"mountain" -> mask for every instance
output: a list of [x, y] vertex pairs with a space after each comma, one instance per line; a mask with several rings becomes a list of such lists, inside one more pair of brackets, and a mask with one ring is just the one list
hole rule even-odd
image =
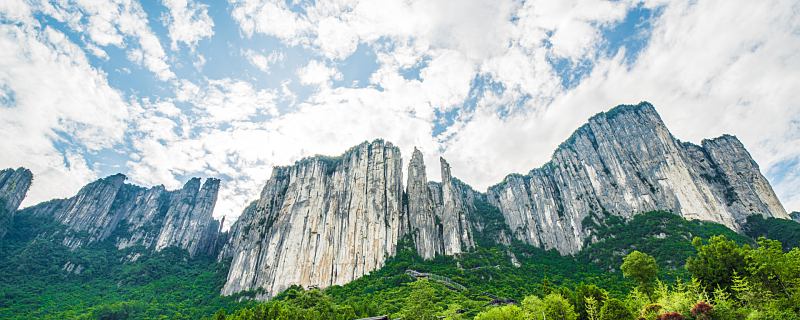
[[576, 254], [589, 243], [597, 241], [596, 232], [611, 216], [628, 219], [642, 212], [660, 210], [672, 212], [685, 218], [715, 222], [739, 231], [751, 214], [784, 219], [789, 218], [769, 184], [740, 141], [731, 135], [703, 141], [700, 146], [680, 141], [673, 137], [651, 104], [644, 102], [637, 105], [622, 105], [593, 117], [556, 150], [551, 161], [525, 175], [513, 174], [481, 194], [452, 176], [449, 164], [441, 158], [442, 183], [427, 182], [421, 153], [416, 149], [409, 162], [406, 190], [402, 188], [401, 156], [398, 148], [381, 140], [364, 143], [335, 158], [320, 156], [303, 159], [292, 166], [276, 168], [257, 201], [250, 205], [234, 225], [229, 240], [219, 258], [233, 258], [223, 294], [260, 289], [259, 298], [267, 298], [293, 285], [308, 287], [325, 287], [347, 283], [383, 266], [386, 259], [396, 254], [397, 242], [407, 236], [412, 238], [418, 254], [427, 259], [440, 255], [458, 255], [475, 248], [475, 236], [481, 233], [487, 217], [475, 213], [475, 207], [489, 203], [499, 211], [505, 224], [493, 238], [496, 243], [522, 242], [545, 249], [555, 249], [566, 255]]
[[796, 212], [792, 212], [790, 215], [793, 220], [799, 223], [800, 223], [800, 212], [794, 211]]
[[[168, 247], [175, 247], [187, 250], [190, 255], [216, 255], [221, 242], [224, 242], [224, 235], [220, 231], [220, 223], [211, 216], [215, 205], [220, 181], [216, 179], [207, 179], [202, 186], [199, 178], [190, 179], [181, 190], [169, 191], [162, 186], [157, 186], [149, 189], [125, 183], [126, 177], [120, 173], [93, 182], [85, 186], [72, 198], [53, 200], [20, 210], [17, 215], [52, 218], [67, 228], [58, 231], [53, 236], [58, 238], [62, 244], [73, 250], [77, 248], [106, 240], [113, 235], [112, 241], [119, 250], [134, 247], [142, 248], [146, 251], [159, 251]], [[137, 259], [135, 254], [131, 259]]]
[[[29, 226], [39, 219], [55, 222], [54, 228], [36, 229], [35, 237], [25, 237], [25, 230], [15, 230], [15, 238], [36, 244], [48, 240], [76, 253], [110, 247], [126, 264], [156, 256], [167, 248], [185, 251], [190, 258], [215, 259], [217, 266], [227, 265], [225, 280], [218, 288], [224, 296], [243, 294], [266, 300], [293, 286], [325, 288], [349, 283], [379, 270], [407, 243], [424, 262], [447, 258], [460, 268], [470, 265], [467, 260], [486, 249], [512, 267], [525, 264], [528, 247], [554, 251], [563, 256], [584, 256], [590, 261], [617, 261], [609, 256], [636, 248], [628, 241], [620, 249], [617, 242], [605, 240], [610, 234], [623, 234], [625, 224], [645, 212], [660, 211], [687, 219], [707, 221], [741, 233], [774, 234], [795, 240], [793, 225], [776, 232], [772, 228], [790, 218], [741, 142], [728, 134], [696, 145], [674, 139], [653, 106], [645, 101], [637, 105], [622, 105], [594, 116], [556, 149], [550, 162], [525, 174], [513, 174], [481, 193], [455, 177], [446, 159], [439, 159], [442, 182], [428, 181], [422, 153], [415, 149], [411, 156], [404, 181], [400, 148], [379, 139], [356, 146], [337, 157], [315, 156], [273, 170], [258, 199], [250, 204], [227, 233], [220, 230], [220, 222], [212, 217], [220, 180], [191, 178], [182, 189], [170, 191], [161, 186], [145, 188], [125, 183], [126, 176], [117, 174], [87, 184], [72, 198], [53, 200], [15, 211], [31, 182], [31, 173], [25, 169], [5, 170], [0, 174], [0, 193], [6, 204], [6, 211], [24, 219]], [[64, 271], [77, 274], [91, 259], [70, 259], [70, 254], [60, 252]], [[692, 235], [717, 233], [700, 227], [686, 227], [675, 241], [688, 241]], [[26, 256], [28, 244], [14, 244], [8, 250]], [[754, 216], [768, 219], [757, 227], [744, 228]], [[586, 255], [582, 248], [602, 248], [603, 256]], [[660, 217], [663, 222], [658, 228], [676, 224]], [[682, 243], [683, 256], [692, 248]], [[614, 269], [614, 263], [604, 263], [604, 267]], [[676, 268], [682, 261], [667, 262]], [[635, 225], [650, 225], [638, 220]]]
[[22, 168], [16, 169], [6, 169], [0, 170], [0, 239], [2, 239], [13, 222], [13, 216], [16, 211], [23, 200], [33, 180], [33, 176], [30, 170]]
[[758, 166], [738, 139], [729, 135], [702, 141], [701, 146], [675, 140], [651, 104], [644, 102], [637, 105], [623, 105], [595, 116], [573, 133], [569, 139], [560, 145], [549, 162], [525, 175], [508, 175], [501, 184], [490, 187], [488, 192], [490, 201], [502, 211], [515, 238], [538, 247], [553, 248], [564, 254], [574, 254], [584, 247], [585, 241], [593, 233], [591, 226], [610, 216], [630, 217], [641, 212], [660, 210], [671, 211], [686, 218], [717, 222], [738, 231], [749, 215], [757, 214], [785, 219], [789, 217], [768, 182], [760, 172]]

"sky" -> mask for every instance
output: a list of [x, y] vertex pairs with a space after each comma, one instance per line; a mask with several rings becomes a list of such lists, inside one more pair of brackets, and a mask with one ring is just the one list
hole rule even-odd
[[592, 115], [618, 105], [651, 101], [676, 138], [695, 143], [727, 133], [740, 137], [788, 210], [800, 210], [800, 1], [764, 0], [620, 1], [402, 0], [365, 1], [183, 0], [144, 1], [110, 0], [48, 1], [4, 0], [0, 2], [0, 167], [28, 167], [36, 177], [23, 206], [73, 195], [86, 183], [121, 171], [132, 184], [178, 188], [190, 177], [217, 177], [223, 181], [214, 215], [232, 222], [249, 202], [256, 199], [273, 166], [288, 165], [308, 155], [336, 155], [364, 141], [382, 138], [399, 146], [406, 162], [415, 146], [425, 154], [429, 179], [439, 180], [438, 156], [448, 159], [454, 175], [481, 191], [512, 173], [524, 173], [547, 162], [555, 148]]

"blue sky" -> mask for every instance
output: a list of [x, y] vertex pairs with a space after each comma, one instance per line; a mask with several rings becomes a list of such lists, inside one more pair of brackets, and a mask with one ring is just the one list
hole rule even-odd
[[[787, 209], [800, 211], [800, 99], [794, 93], [800, 85], [798, 2], [662, 1], [294, 1], [248, 0], [213, 1], [146, 1], [100, 0], [86, 3], [9, 0], [0, 5], [0, 147], [2, 167], [27, 166], [37, 177], [26, 206], [53, 197], [67, 197], [88, 181], [118, 172], [127, 174], [131, 183], [177, 188], [191, 176], [223, 178], [224, 183], [216, 215], [237, 216], [248, 201], [255, 198], [274, 165], [285, 165], [312, 154], [336, 154], [364, 140], [384, 138], [399, 145], [405, 155], [420, 147], [429, 165], [442, 155], [453, 165], [454, 174], [478, 188], [485, 188], [512, 172], [525, 172], [547, 161], [554, 148], [591, 115], [620, 103], [653, 102], [677, 138], [694, 142], [731, 132], [743, 141], [774, 186]], [[428, 166], [429, 176], [438, 180], [438, 167]]]

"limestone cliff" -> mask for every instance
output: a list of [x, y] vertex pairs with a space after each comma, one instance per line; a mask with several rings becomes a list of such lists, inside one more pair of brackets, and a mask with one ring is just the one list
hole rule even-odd
[[32, 174], [28, 169], [22, 168], [16, 169], [6, 169], [0, 170], [0, 238], [3, 238], [13, 222], [13, 217], [16, 211], [23, 200], [32, 182]]
[[407, 197], [406, 213], [411, 212], [415, 214], [406, 214], [410, 232], [412, 233], [417, 251], [420, 256], [426, 259], [430, 259], [437, 255], [444, 253], [444, 243], [443, 245], [441, 218], [437, 213], [440, 211], [434, 206], [433, 187], [429, 188], [428, 182], [426, 176], [426, 170], [421, 152], [415, 148], [410, 161], [409, 160], [406, 199]]
[[263, 298], [276, 294], [293, 284], [324, 287], [346, 283], [382, 266], [387, 258], [394, 255], [402, 230], [402, 201], [403, 193], [400, 150], [392, 144], [377, 140], [356, 146], [339, 157], [331, 158], [319, 156], [302, 160], [290, 167], [276, 167], [262, 191], [259, 199], [248, 207], [232, 228], [230, 238], [219, 258], [232, 258], [227, 281], [222, 290], [222, 294], [230, 294], [245, 290], [260, 288], [264, 290]]
[[124, 183], [126, 177], [120, 173], [93, 182], [85, 186], [73, 198], [53, 200], [22, 210], [19, 214], [50, 217], [64, 225], [66, 229], [55, 236], [66, 246], [72, 249], [110, 239], [118, 249], [140, 246], [148, 250], [158, 251], [166, 247], [175, 246], [188, 250], [192, 256], [199, 254], [216, 254], [216, 248], [220, 232], [219, 223], [212, 216], [220, 181], [216, 179], [207, 179], [201, 189], [200, 178], [192, 178], [181, 190], [169, 191], [162, 186], [158, 186], [148, 189]]
[[405, 193], [402, 186], [401, 157], [397, 147], [379, 140], [357, 146], [336, 158], [318, 156], [299, 161], [292, 166], [275, 168], [257, 200], [247, 207], [233, 227], [219, 259], [232, 259], [227, 281], [222, 290], [222, 294], [261, 289], [259, 298], [268, 298], [293, 285], [324, 287], [349, 282], [382, 266], [386, 258], [394, 256], [399, 239], [409, 235], [420, 256], [428, 260], [438, 255], [457, 255], [479, 245], [499, 243], [508, 245], [514, 238], [545, 249], [556, 249], [563, 254], [574, 254], [592, 239], [594, 228], [611, 215], [626, 218], [645, 211], [668, 210], [687, 218], [719, 222], [737, 231], [752, 214], [783, 218], [788, 216], [755, 162], [736, 138], [728, 135], [702, 142], [700, 146], [678, 141], [671, 135], [651, 104], [643, 103], [632, 106], [621, 106], [593, 117], [556, 150], [551, 161], [525, 175], [510, 175], [500, 184], [490, 187], [484, 195], [452, 176], [449, 164], [440, 158], [441, 182], [428, 182], [422, 153], [415, 149], [409, 162]]
[[430, 259], [437, 255], [453, 255], [461, 253], [474, 247], [473, 229], [480, 229], [481, 224], [477, 223], [480, 219], [473, 217], [475, 209], [475, 199], [484, 196], [451, 176], [449, 164], [441, 157], [440, 162], [442, 179], [441, 183], [427, 181], [421, 152], [415, 148], [409, 164], [406, 196], [408, 201], [404, 212], [408, 220], [409, 230], [412, 234], [418, 254], [425, 259]]
[[742, 144], [735, 137], [727, 135], [712, 140], [704, 140], [700, 146], [678, 141], [670, 133], [651, 104], [643, 103], [637, 105], [619, 106], [607, 112], [594, 116], [555, 151], [551, 161], [525, 175], [510, 175], [501, 183], [488, 189], [489, 200], [500, 209], [515, 237], [532, 245], [549, 249], [553, 248], [564, 254], [572, 254], [580, 250], [591, 234], [591, 224], [600, 223], [608, 214], [626, 218], [638, 213], [658, 209], [671, 211], [690, 219], [697, 219], [718, 222], [738, 231], [748, 215], [761, 214], [767, 217], [789, 218], [772, 189]]

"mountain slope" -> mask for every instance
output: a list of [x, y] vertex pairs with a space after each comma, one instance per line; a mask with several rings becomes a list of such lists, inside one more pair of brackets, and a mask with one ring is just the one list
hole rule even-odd
[[526, 175], [510, 175], [501, 183], [489, 188], [489, 200], [503, 212], [515, 238], [538, 247], [553, 248], [565, 254], [574, 254], [582, 248], [584, 241], [593, 231], [584, 224], [592, 221], [599, 222], [610, 216], [618, 216], [626, 219], [637, 213], [658, 210], [670, 211], [687, 218], [717, 222], [735, 230], [739, 229], [749, 215], [757, 214], [786, 219], [787, 215], [769, 184], [743, 146], [735, 137], [728, 135], [704, 141], [701, 146], [680, 142], [673, 137], [651, 104], [644, 102], [637, 105], [622, 105], [594, 116], [556, 150], [550, 162]]
[[669, 211], [686, 218], [715, 222], [739, 231], [751, 214], [788, 219], [788, 215], [745, 148], [735, 137], [727, 135], [695, 145], [678, 141], [670, 133], [651, 104], [644, 102], [637, 105], [622, 105], [593, 117], [556, 150], [551, 161], [526, 175], [511, 175], [484, 193], [476, 191], [453, 176], [449, 164], [441, 158], [442, 183], [427, 181], [421, 153], [415, 150], [409, 163], [407, 186], [403, 191], [400, 151], [390, 143], [379, 140], [364, 143], [335, 158], [319, 156], [301, 160], [292, 166], [276, 168], [263, 190], [260, 199], [246, 209], [234, 226], [228, 243], [219, 258], [232, 257], [233, 261], [223, 293], [228, 294], [250, 290], [264, 290], [259, 297], [267, 298], [293, 285], [322, 288], [347, 283], [383, 266], [385, 260], [395, 255], [398, 240], [410, 234], [417, 253], [429, 260], [439, 255], [458, 256], [475, 249], [477, 237], [485, 237], [483, 216], [475, 213], [478, 206], [495, 207], [503, 222], [487, 245], [511, 243], [512, 239], [545, 249], [555, 249], [562, 254], [576, 254], [588, 243], [596, 241], [603, 224], [616, 218], [627, 220], [640, 213], [657, 210]]

